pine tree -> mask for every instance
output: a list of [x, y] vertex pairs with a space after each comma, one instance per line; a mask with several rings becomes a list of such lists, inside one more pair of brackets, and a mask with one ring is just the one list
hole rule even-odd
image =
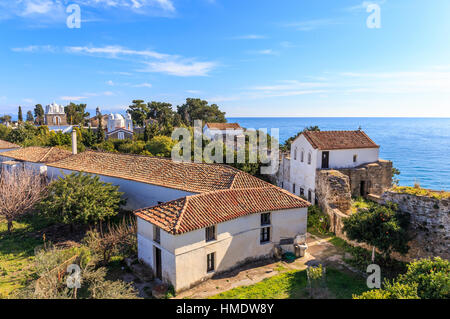
[[36, 123], [40, 125], [43, 125], [44, 123], [44, 115], [45, 113], [43, 108], [41, 104], [36, 104], [34, 110], [34, 115], [36, 119]]
[[34, 121], [33, 113], [30, 111], [27, 112], [26, 121], [29, 122], [33, 123]]
[[98, 119], [97, 137], [97, 143], [101, 143], [104, 142], [105, 138], [105, 133], [102, 126], [102, 116], [103, 115], [99, 114]]

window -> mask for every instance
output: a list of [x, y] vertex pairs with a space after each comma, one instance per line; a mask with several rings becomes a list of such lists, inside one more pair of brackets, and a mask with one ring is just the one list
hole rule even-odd
[[261, 215], [261, 226], [263, 226], [270, 225], [271, 223], [270, 213], [264, 213], [262, 214]]
[[300, 188], [300, 196], [304, 196], [304, 188]]
[[297, 160], [297, 147], [294, 152], [294, 160]]
[[304, 150], [302, 150], [301, 153], [301, 162], [304, 162]]
[[357, 161], [357, 154], [353, 155], [353, 162], [356, 163]]
[[293, 192], [295, 195], [296, 190], [296, 186], [294, 182], [293, 187]]
[[124, 132], [118, 132], [118, 138], [119, 140], [123, 140], [124, 138]]
[[263, 227], [262, 229], [261, 227], [260, 239], [260, 243], [266, 243], [270, 241], [270, 227]]
[[311, 190], [308, 190], [308, 202], [311, 202], [312, 198], [312, 194]]
[[211, 253], [207, 255], [207, 272], [211, 272], [215, 270], [215, 253]]
[[311, 163], [312, 158], [311, 153], [308, 153], [308, 165], [312, 164]]
[[214, 226], [207, 227], [205, 231], [205, 238], [206, 242], [212, 241], [216, 239], [216, 232], [215, 228], [217, 228], [213, 225]]
[[154, 231], [153, 236], [154, 242], [159, 243], [160, 243], [160, 228], [158, 226], [154, 225]]

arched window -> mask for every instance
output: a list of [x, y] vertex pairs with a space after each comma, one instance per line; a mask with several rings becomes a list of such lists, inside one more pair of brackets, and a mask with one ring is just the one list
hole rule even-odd
[[301, 153], [301, 162], [304, 162], [304, 151], [302, 148]]
[[294, 160], [298, 159], [297, 158], [297, 148], [295, 148], [294, 153]]
[[118, 132], [118, 138], [119, 140], [123, 140], [124, 138], [124, 132]]
[[308, 154], [308, 165], [310, 165], [311, 164], [312, 156], [310, 152]]

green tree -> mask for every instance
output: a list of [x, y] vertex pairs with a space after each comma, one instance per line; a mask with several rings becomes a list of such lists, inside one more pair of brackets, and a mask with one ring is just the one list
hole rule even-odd
[[398, 278], [399, 282], [406, 284], [417, 284], [417, 291], [420, 298], [425, 299], [450, 299], [450, 262], [439, 257], [435, 257], [434, 259], [422, 259], [412, 262], [407, 265], [407, 271]]
[[305, 127], [303, 130], [288, 138], [281, 147], [280, 146], [281, 151], [288, 152], [290, 151], [292, 142], [305, 131], [320, 131], [320, 130], [319, 126], [308, 126], [310, 127]]
[[27, 112], [26, 121], [31, 123], [35, 122], [34, 121], [33, 113], [30, 111]]
[[90, 116], [90, 113], [85, 111], [85, 110], [87, 106], [86, 104], [79, 104], [71, 103], [63, 108], [66, 114], [67, 120], [69, 124], [80, 125], [84, 125], [86, 120], [86, 118]]
[[177, 107], [177, 112], [181, 117], [184, 123], [189, 126], [193, 126], [195, 120], [201, 120], [204, 122], [209, 122], [226, 123], [225, 112], [221, 112], [216, 104], [209, 105], [207, 101], [196, 98], [187, 98], [185, 104]]
[[9, 115], [5, 115], [1, 117], [0, 118], [0, 122], [3, 123], [10, 123], [11, 121], [11, 116]]
[[103, 129], [102, 120], [102, 114], [98, 115], [98, 119], [97, 136], [96, 141], [97, 143], [101, 143], [105, 141], [105, 133]]
[[397, 282], [392, 282], [386, 281], [383, 286], [383, 289], [375, 289], [365, 292], [360, 295], [354, 295], [352, 299], [420, 299], [417, 293], [417, 284], [410, 284], [410, 285]]
[[19, 123], [23, 122], [23, 118], [22, 109], [20, 105], [18, 108], [18, 121]]
[[174, 145], [174, 141], [169, 137], [165, 136], [155, 136], [151, 141], [147, 142], [145, 149], [148, 151], [152, 154], [158, 156], [170, 157], [172, 149]]
[[143, 127], [144, 125], [145, 120], [149, 118], [149, 110], [150, 112], [148, 105], [142, 100], [133, 100], [132, 103], [127, 111], [130, 114], [134, 124]]
[[43, 108], [41, 104], [36, 104], [34, 110], [34, 115], [36, 119], [36, 123], [39, 125], [43, 125], [44, 123], [44, 115], [45, 113]]
[[389, 257], [391, 252], [395, 251], [403, 254], [407, 253], [409, 248], [407, 244], [409, 240], [407, 229], [409, 221], [408, 216], [397, 211], [397, 207], [393, 205], [384, 206], [373, 203], [366, 209], [361, 209], [356, 213], [345, 219], [343, 229], [349, 239], [365, 243], [378, 249], [382, 252], [385, 258]]
[[358, 296], [353, 296], [354, 299], [443, 299], [450, 299], [450, 262], [439, 257], [433, 259], [427, 258], [414, 261], [407, 265], [407, 271], [399, 276], [391, 282], [385, 281], [382, 289], [377, 289], [366, 292]]
[[149, 123], [145, 126], [144, 135], [144, 141], [147, 142], [154, 138], [154, 137], [158, 135], [159, 131], [158, 125], [157, 124], [153, 122], [154, 123]]
[[40, 210], [44, 215], [54, 219], [55, 221], [67, 224], [82, 223], [96, 223], [116, 215], [120, 205], [125, 204], [125, 200], [121, 199], [122, 193], [118, 191], [119, 187], [111, 184], [100, 181], [98, 176], [78, 172], [69, 175], [65, 175], [50, 183], [48, 189], [48, 194], [44, 200], [40, 203]]

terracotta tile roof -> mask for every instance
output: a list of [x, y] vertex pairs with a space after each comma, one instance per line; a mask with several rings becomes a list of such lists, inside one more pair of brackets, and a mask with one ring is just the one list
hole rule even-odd
[[310, 204], [304, 200], [280, 188], [270, 185], [271, 186], [260, 188], [230, 189], [189, 196], [152, 207], [140, 209], [134, 212], [137, 216], [155, 225], [172, 234], [180, 234], [213, 225], [244, 216], [256, 213], [298, 208], [304, 208], [309, 206]]
[[206, 126], [211, 129], [221, 130], [232, 129], [242, 129], [238, 123], [206, 123]]
[[175, 162], [167, 158], [115, 153], [91, 151], [86, 151], [54, 163], [48, 166], [70, 170], [83, 171], [89, 173], [121, 178], [160, 186], [183, 190], [188, 192], [199, 193], [207, 192], [224, 189], [247, 187], [264, 187], [269, 184], [257, 178], [227, 165], [195, 163], [185, 163]]
[[367, 148], [379, 148], [379, 145], [375, 144], [364, 132], [360, 130], [354, 131], [306, 131], [302, 133], [314, 148], [322, 150], [350, 149]]
[[50, 163], [58, 161], [67, 158], [73, 154], [71, 152], [57, 147], [26, 147], [6, 152], [0, 153], [0, 156], [4, 156], [18, 160], [39, 163]]
[[20, 146], [13, 143], [7, 142], [9, 141], [0, 140], [0, 150], [3, 149], [7, 149], [20, 148]]

